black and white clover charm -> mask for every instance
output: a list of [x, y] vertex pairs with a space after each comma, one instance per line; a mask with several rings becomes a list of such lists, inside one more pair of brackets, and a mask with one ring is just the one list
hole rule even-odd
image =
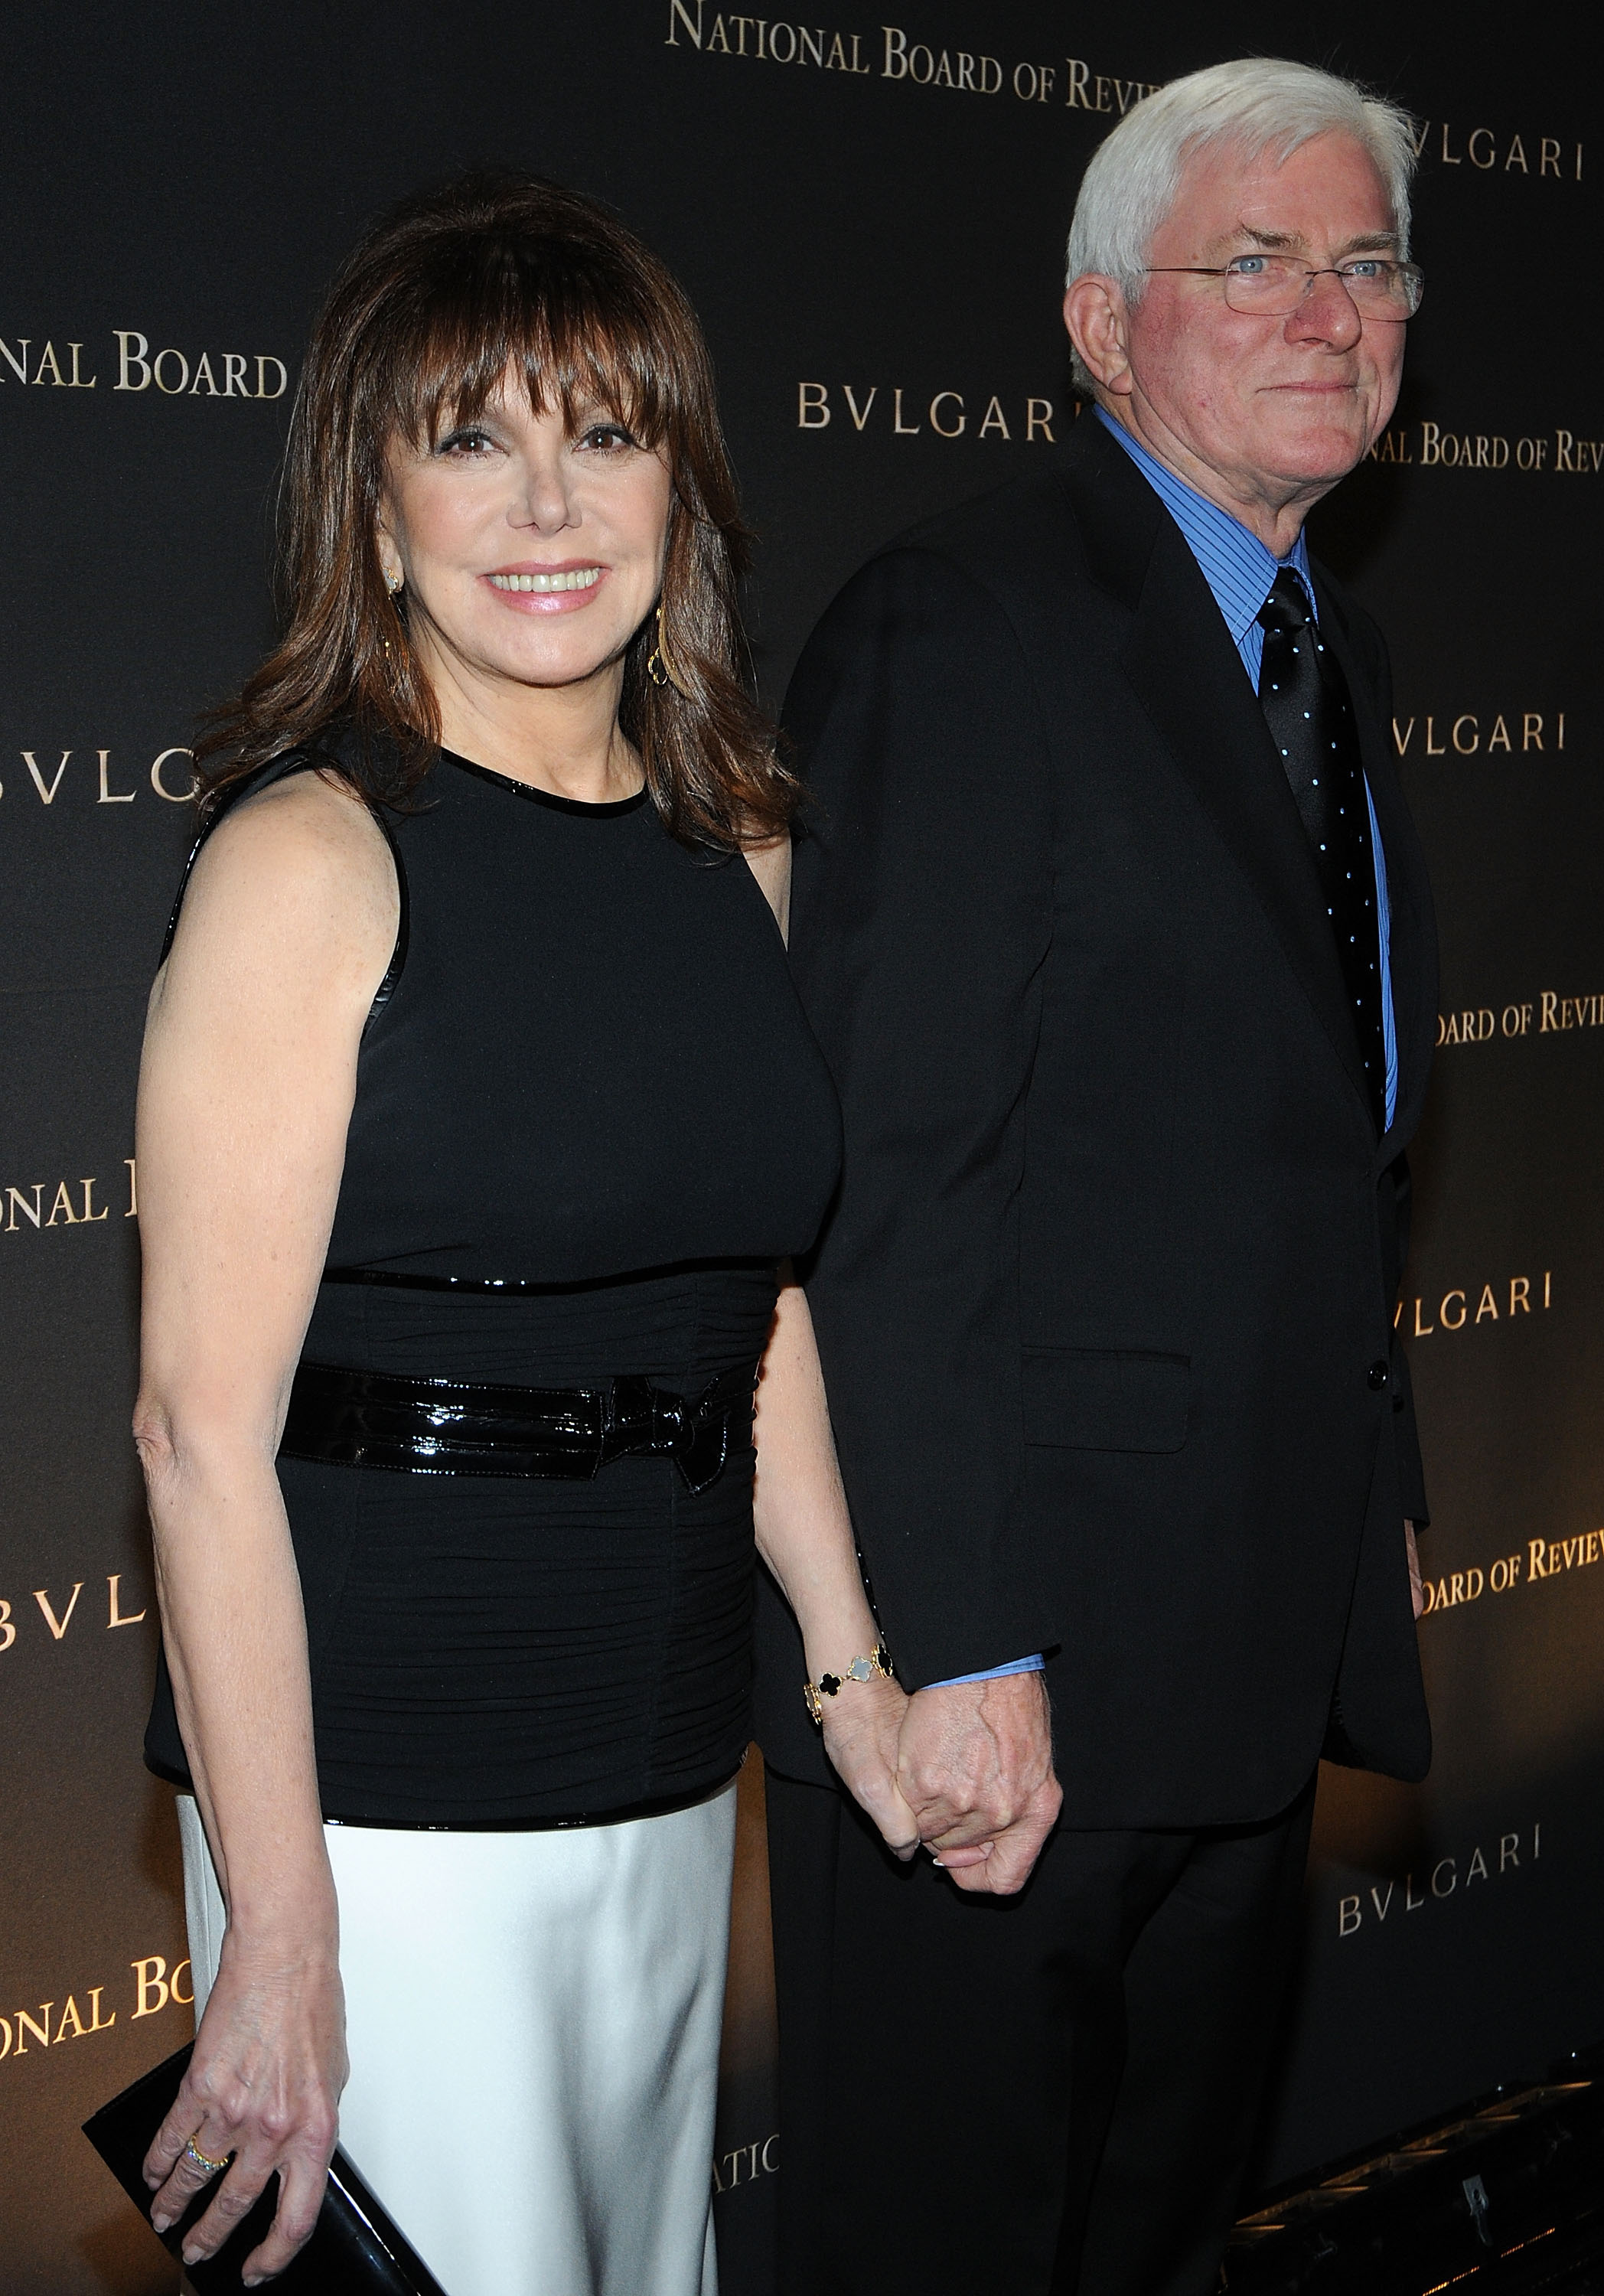
[[868, 1682], [879, 1674], [888, 1679], [894, 1678], [892, 1663], [882, 1642], [869, 1655], [855, 1655], [840, 1675], [824, 1671], [818, 1678], [805, 1685], [805, 1700], [811, 1718], [817, 1726], [822, 1723], [822, 1698], [836, 1696], [846, 1681]]

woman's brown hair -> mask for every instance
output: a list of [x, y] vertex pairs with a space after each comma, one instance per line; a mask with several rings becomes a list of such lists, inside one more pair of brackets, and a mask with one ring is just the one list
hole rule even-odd
[[702, 332], [683, 290], [659, 259], [595, 201], [532, 176], [479, 173], [399, 203], [364, 238], [334, 281], [312, 332], [291, 417], [282, 496], [279, 579], [284, 636], [274, 653], [210, 721], [195, 753], [203, 809], [270, 758], [343, 720], [356, 726], [344, 773], [370, 800], [400, 804], [429, 767], [440, 736], [438, 706], [407, 643], [404, 606], [388, 596], [378, 555], [377, 524], [389, 448], [397, 439], [435, 444], [445, 424], [474, 422], [516, 365], [536, 412], [560, 408], [567, 422], [600, 406], [666, 460], [673, 488], [660, 605], [626, 649], [619, 725], [642, 756], [649, 791], [667, 829], [686, 842], [731, 852], [783, 833], [798, 802], [798, 784], [776, 758], [773, 731], [746, 688], [736, 590], [748, 553]]

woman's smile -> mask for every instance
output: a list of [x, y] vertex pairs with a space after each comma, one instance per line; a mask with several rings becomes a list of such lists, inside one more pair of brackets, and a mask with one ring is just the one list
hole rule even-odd
[[482, 578], [517, 611], [545, 615], [574, 611], [591, 603], [610, 570], [592, 560], [552, 565], [529, 565], [499, 570]]

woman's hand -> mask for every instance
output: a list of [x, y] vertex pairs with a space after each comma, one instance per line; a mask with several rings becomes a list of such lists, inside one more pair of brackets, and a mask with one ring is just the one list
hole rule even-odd
[[912, 1857], [920, 1844], [918, 1822], [897, 1784], [899, 1734], [909, 1699], [896, 1682], [878, 1675], [867, 1681], [845, 1680], [836, 1696], [821, 1700], [824, 1751], [840, 1779], [879, 1830], [889, 1848], [904, 1862]]
[[207, 2210], [185, 2237], [182, 2259], [187, 2266], [212, 2255], [227, 2241], [276, 2170], [281, 2181], [273, 2226], [242, 2267], [245, 2285], [254, 2286], [282, 2271], [309, 2237], [317, 2220], [338, 2131], [338, 2101], [348, 2076], [343, 1995], [334, 1949], [238, 1945], [230, 1931], [183, 2086], [144, 2161], [145, 2180], [155, 2191], [151, 2219], [160, 2232], [179, 2219], [215, 2173], [194, 2161], [189, 2144], [215, 2162], [232, 2155], [233, 2161]]

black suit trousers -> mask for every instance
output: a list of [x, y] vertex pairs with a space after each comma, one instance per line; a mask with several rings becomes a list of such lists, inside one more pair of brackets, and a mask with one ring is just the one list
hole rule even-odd
[[781, 2011], [782, 2296], [1207, 2296], [1233, 2218], [1295, 1948], [1313, 1782], [1288, 1811], [1253, 1826], [1194, 1832], [1057, 1831], [1024, 1891], [1008, 1899], [962, 1894], [925, 1857], [899, 1866], [844, 1794], [770, 1773], [767, 1783], [773, 1907]]

